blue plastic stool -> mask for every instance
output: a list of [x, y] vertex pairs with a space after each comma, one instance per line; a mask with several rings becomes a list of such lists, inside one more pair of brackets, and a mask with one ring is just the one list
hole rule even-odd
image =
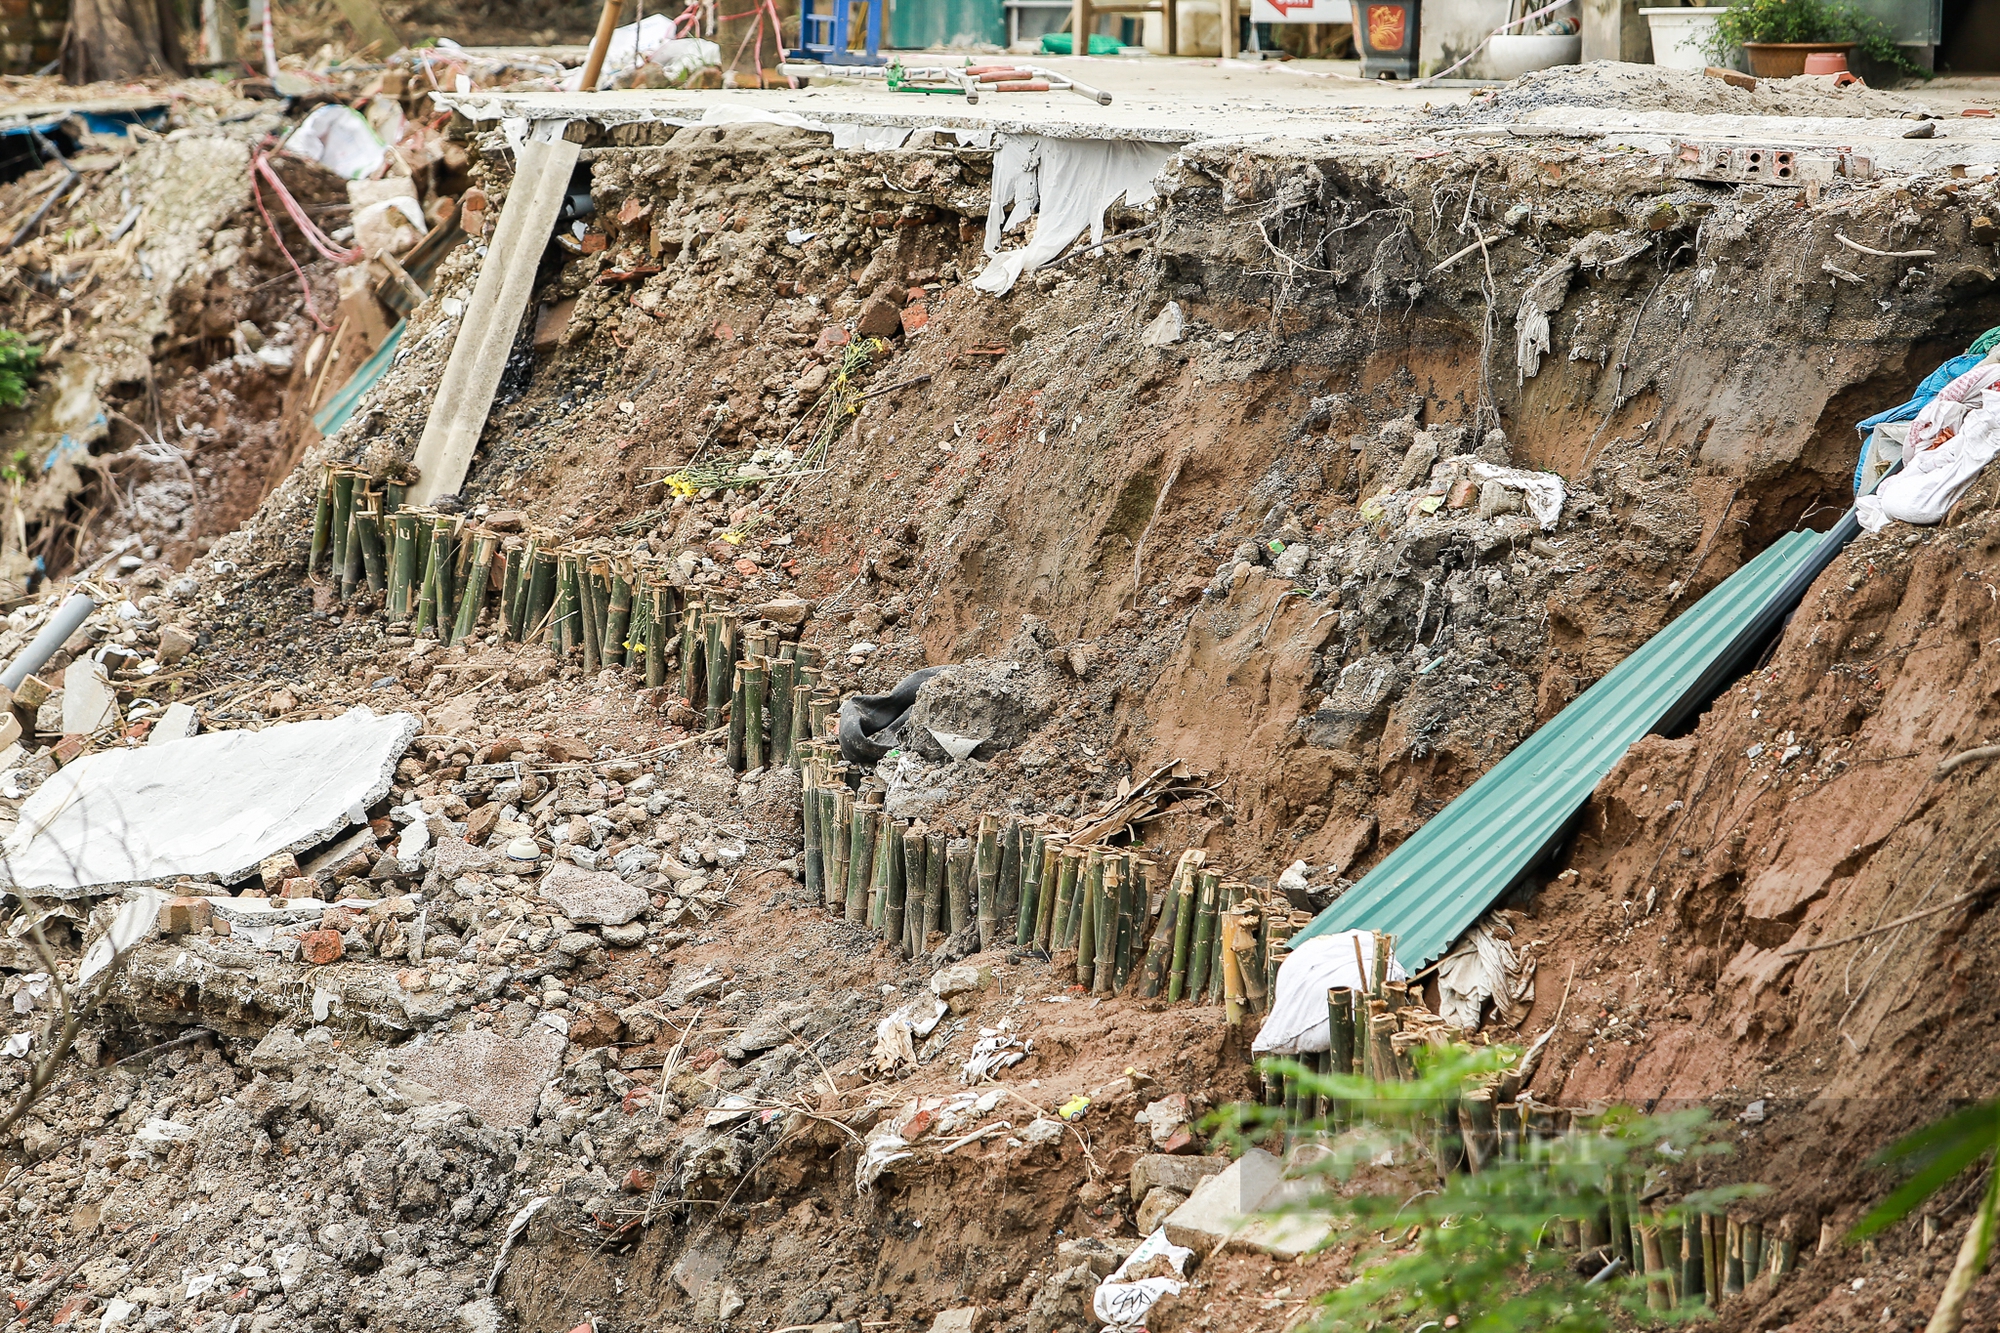
[[825, 64], [863, 65], [884, 65], [887, 59], [880, 55], [883, 0], [866, 0], [867, 15], [865, 53], [849, 49], [851, 0], [820, 0], [831, 12], [818, 13], [815, 0], [800, 0], [800, 47], [789, 54], [791, 58], [818, 61]]

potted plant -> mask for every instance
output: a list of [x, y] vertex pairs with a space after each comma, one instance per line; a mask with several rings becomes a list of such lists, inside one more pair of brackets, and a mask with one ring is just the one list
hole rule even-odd
[[1748, 56], [1751, 74], [1767, 79], [1803, 75], [1807, 56], [1816, 53], [1847, 53], [1856, 49], [1871, 60], [1911, 74], [1924, 74], [1896, 42], [1886, 25], [1848, 0], [1739, 0], [1719, 19], [1707, 49], [1717, 64], [1726, 64], [1734, 49], [1740, 47]]
[[1653, 62], [1658, 67], [1698, 71], [1715, 62], [1707, 52], [1714, 43], [1714, 30], [1721, 17], [1730, 12], [1726, 5], [1706, 6], [1698, 0], [1691, 6], [1679, 5], [1640, 8], [1639, 14], [1648, 21], [1652, 40]]

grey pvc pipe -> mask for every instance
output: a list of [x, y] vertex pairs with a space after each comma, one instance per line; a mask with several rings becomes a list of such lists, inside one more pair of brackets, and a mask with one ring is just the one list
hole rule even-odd
[[48, 661], [98, 607], [93, 599], [85, 593], [73, 593], [61, 606], [49, 622], [30, 644], [0, 675], [0, 686], [11, 691], [18, 688], [25, 679]]

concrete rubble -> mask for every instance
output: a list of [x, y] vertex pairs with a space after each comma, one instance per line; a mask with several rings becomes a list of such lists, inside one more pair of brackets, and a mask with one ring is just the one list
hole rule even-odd
[[[881, 695], [928, 666], [895, 747], [838, 791], [955, 849], [989, 814], [1063, 836], [1095, 827], [1169, 876], [1185, 853], [1306, 921], [1605, 672], [1777, 536], [1851, 499], [1852, 425], [1999, 320], [2000, 136], [1963, 90], [1788, 88], [1597, 64], [1470, 92], [1271, 93], [1253, 136], [1191, 129], [1317, 72], [1219, 69], [1177, 102], [1118, 65], [1116, 101], [923, 107], [878, 88], [655, 88], [636, 32], [618, 89], [577, 96], [533, 49], [315, 66], [321, 95], [371, 124], [383, 179], [350, 181], [294, 152], [254, 163], [301, 108], [218, 84], [182, 97], [170, 131], [79, 140], [104, 157], [58, 217], [83, 254], [53, 224], [10, 254], [9, 319], [48, 342], [46, 379], [10, 433], [39, 463], [0, 538], [0, 660], [16, 657], [86, 585], [98, 607], [0, 707], [0, 814], [9, 891], [0, 940], [0, 1107], [22, 1094], [65, 994], [92, 1004], [55, 1084], [0, 1141], [0, 1285], [26, 1325], [234, 1333], [626, 1329], [1081, 1333], [1134, 1310], [1160, 1333], [1250, 1331], [1347, 1282], [1363, 1249], [1323, 1180], [1324, 1142], [1232, 1144], [1210, 1113], [1279, 1093], [1223, 1004], [1078, 987], [1075, 940], [1033, 946], [1011, 918], [895, 947], [857, 901], [812, 889], [800, 772], [771, 752], [747, 760], [710, 688], [740, 662], [813, 662], [817, 705]], [[1850, 1109], [1840, 1134], [1796, 1133], [1795, 1107], [1882, 1081], [1896, 1052], [1844, 1041], [1851, 1005], [1916, 1052], [1919, 1019], [1798, 952], [1910, 909], [1880, 851], [1929, 855], [1891, 809], [1919, 789], [1959, 843], [1984, 825], [1935, 763], [1990, 732], [1976, 649], [1998, 634], [1987, 575], [2000, 493], [1976, 484], [1941, 527], [1863, 537], [1828, 572], [1771, 654], [1684, 737], [1646, 737], [1598, 788], [1577, 835], [1411, 1006], [1494, 1043], [1544, 1042], [1520, 1105], [1553, 1109], [1667, 1095], [1729, 1111], [1742, 1179], [1772, 1181], [1771, 1234], [1843, 1218], [1862, 1187], [1826, 1186], [1916, 1112]], [[579, 153], [512, 343], [461, 486], [416, 513], [496, 538], [493, 575], [435, 572], [501, 594], [509, 548], [647, 570], [676, 616], [702, 604], [738, 615], [714, 649], [672, 636], [650, 673], [637, 623], [565, 656], [476, 597], [465, 628], [392, 607], [393, 568], [329, 569], [314, 528], [328, 467], [402, 498], [497, 229], [526, 207], [513, 174], [531, 134]], [[1806, 1327], [1881, 1265], [1827, 1248], [1804, 1276], [1744, 1292], [1729, 1319]], [[1973, 902], [1899, 989], [1976, 1023], [1983, 922]], [[1809, 167], [1793, 186], [1740, 184], [1701, 145], [1772, 141]], [[1000, 173], [1094, 243], [1022, 243], [993, 205]], [[1938, 1088], [1978, 1092], [1985, 1056], [1923, 1056]], [[1898, 1310], [1943, 1272], [1910, 1240]], [[51, 165], [0, 187], [16, 210], [60, 173]], [[1719, 831], [1710, 783], [1729, 785], [1737, 833]]]

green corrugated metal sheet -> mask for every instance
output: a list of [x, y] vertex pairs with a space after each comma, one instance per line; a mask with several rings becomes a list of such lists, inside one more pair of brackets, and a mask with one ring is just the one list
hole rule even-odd
[[1370, 928], [1394, 935], [1396, 959], [1413, 972], [1433, 960], [1556, 845], [1594, 788], [1633, 744], [1658, 724], [1821, 543], [1821, 533], [1788, 533], [1643, 645], [1463, 792], [1314, 920], [1292, 943], [1329, 931]]

